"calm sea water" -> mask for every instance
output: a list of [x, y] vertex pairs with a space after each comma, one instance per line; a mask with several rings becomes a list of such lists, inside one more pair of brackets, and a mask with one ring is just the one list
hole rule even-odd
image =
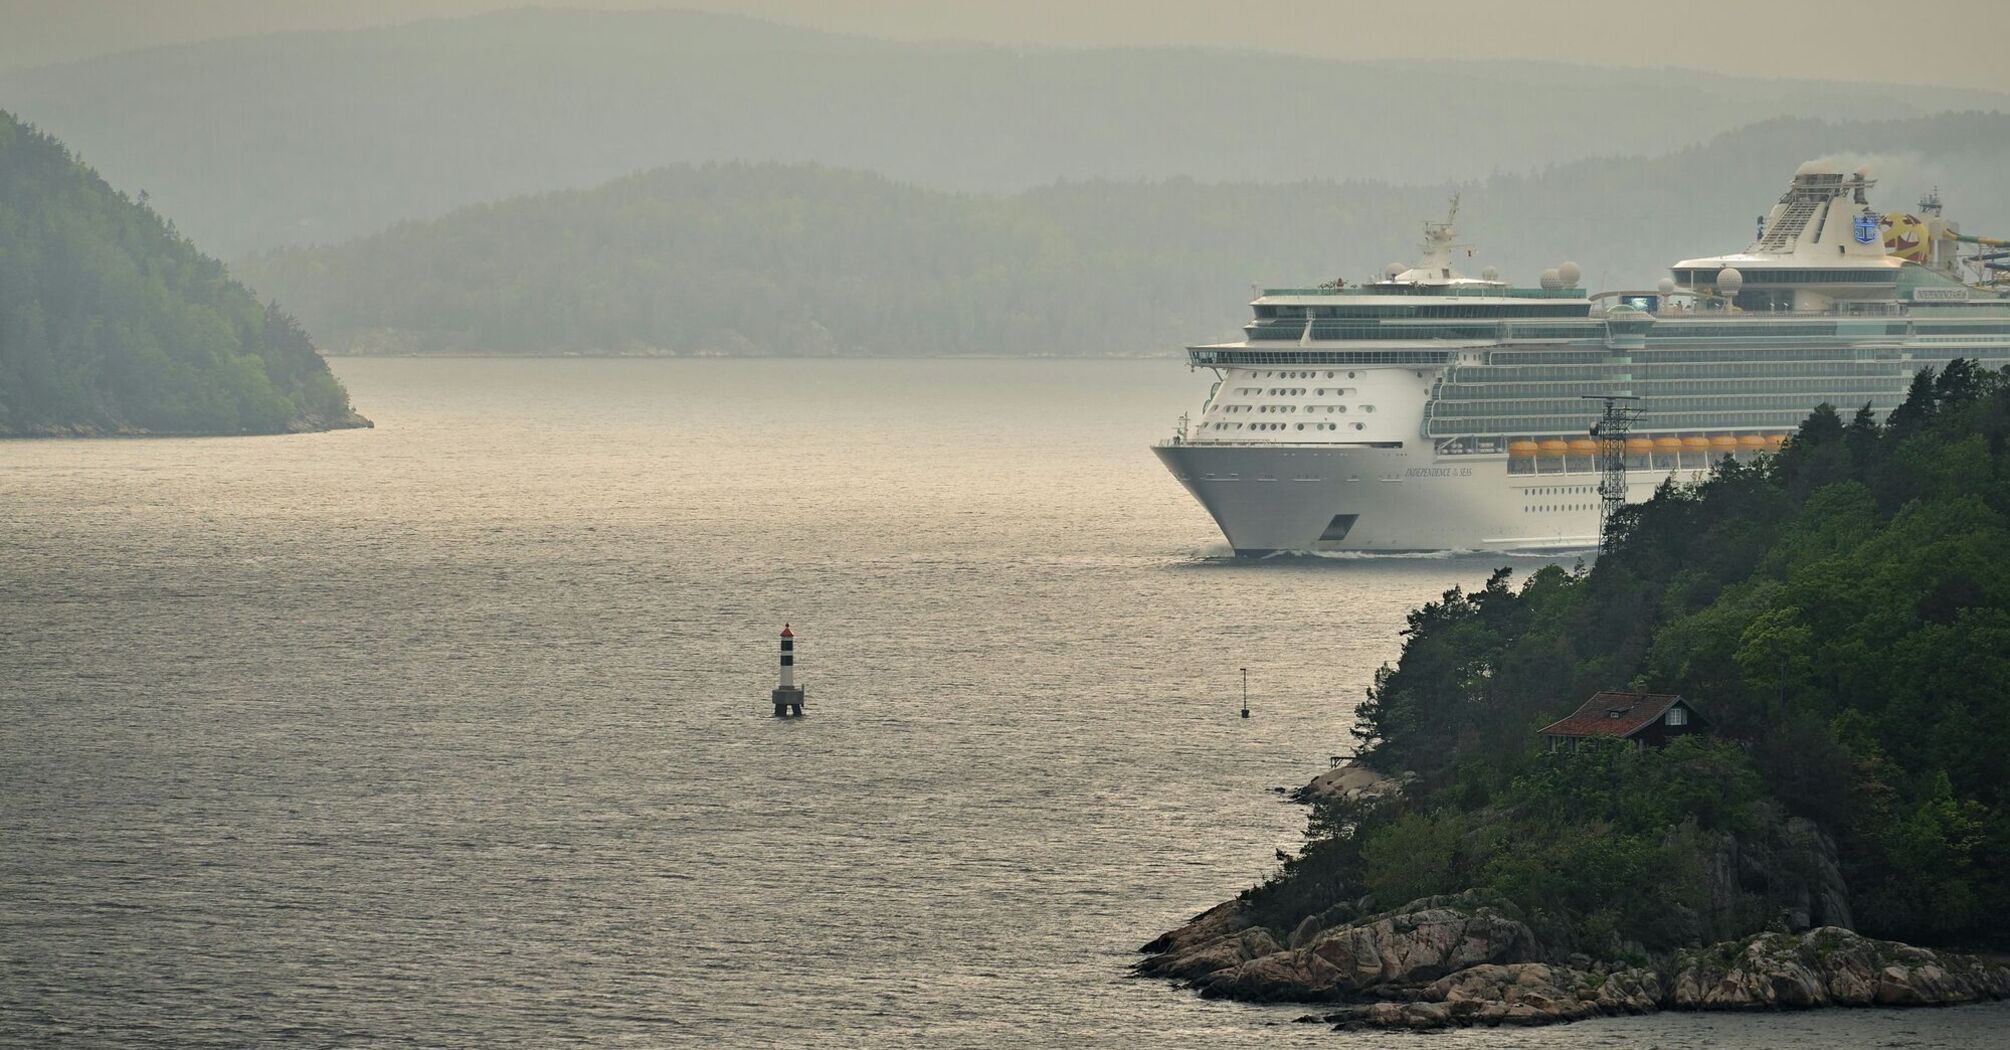
[[[1207, 385], [1172, 362], [348, 361], [337, 366], [376, 431], [275, 438], [0, 444], [0, 1040], [15, 1046], [1407, 1046], [1413, 1037], [1340, 1035], [1290, 1021], [1304, 1010], [1215, 1003], [1123, 974], [1138, 944], [1258, 878], [1296, 841], [1303, 815], [1271, 791], [1303, 782], [1346, 746], [1351, 707], [1378, 664], [1395, 656], [1403, 611], [1448, 586], [1482, 581], [1496, 558], [1228, 562], [1213, 527], [1144, 449]], [[2002, 1046], [2010, 1009], [1983, 1009], [1665, 1018], [1438, 1037], [1459, 1046]], [[769, 717], [777, 630], [797, 627], [809, 717]], [[1249, 668], [1252, 719], [1239, 719], [1239, 668]]]

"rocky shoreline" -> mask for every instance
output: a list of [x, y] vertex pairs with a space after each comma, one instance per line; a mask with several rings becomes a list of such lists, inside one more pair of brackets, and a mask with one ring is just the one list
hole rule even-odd
[[148, 438], [268, 436], [272, 434], [299, 434], [351, 429], [374, 429], [374, 422], [352, 410], [342, 417], [330, 419], [317, 416], [304, 416], [290, 420], [281, 431], [249, 431], [222, 433], [169, 431], [155, 430], [123, 423], [106, 426], [88, 423], [38, 425], [16, 429], [0, 428], [0, 439]]
[[1643, 964], [1596, 961], [1580, 954], [1553, 959], [1526, 924], [1504, 909], [1469, 894], [1421, 899], [1391, 911], [1318, 928], [1312, 919], [1284, 938], [1254, 922], [1238, 900], [1219, 905], [1146, 945], [1136, 975], [1183, 981], [1204, 996], [1246, 1001], [1333, 1004], [1339, 1009], [1300, 1018], [1345, 1029], [1378, 1028], [1429, 1029], [1478, 1025], [1538, 1025], [1666, 1010], [1801, 1009], [1828, 1006], [1905, 1006], [1946, 1005], [2010, 998], [2010, 969], [1976, 957], [1934, 951], [1866, 937], [1833, 925], [1798, 933], [1770, 932], [1689, 950]]

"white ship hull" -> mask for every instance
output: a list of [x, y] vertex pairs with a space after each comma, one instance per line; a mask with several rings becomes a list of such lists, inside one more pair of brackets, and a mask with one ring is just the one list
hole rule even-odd
[[[1260, 555], [1278, 552], [1549, 551], [1595, 548], [1598, 542], [1599, 504], [1596, 473], [1509, 474], [1507, 457], [1436, 457], [1430, 449], [1328, 446], [1193, 444], [1168, 443], [1154, 449], [1159, 458], [1214, 519], [1238, 555]], [[1636, 472], [1629, 478], [1629, 501], [1645, 500], [1668, 474]]]
[[[1543, 272], [1540, 287], [1511, 287], [1490, 271], [1475, 280], [1453, 270], [1455, 199], [1446, 221], [1425, 223], [1421, 260], [1364, 283], [1259, 289], [1242, 340], [1188, 347], [1188, 363], [1218, 377], [1197, 419], [1182, 417], [1175, 438], [1154, 450], [1241, 554], [1344, 551], [1555, 551], [1597, 547], [1601, 512], [1599, 461], [1626, 467], [1626, 501], [1645, 501], [1664, 480], [1698, 481], [1727, 456], [1744, 459], [1779, 449], [1819, 404], [1881, 416], [1900, 406], [1916, 373], [1966, 357], [1989, 371], [2010, 363], [2010, 297], [1991, 281], [2006, 241], [1955, 236], [1933, 197], [1921, 202], [1926, 218], [1872, 213], [1865, 194], [1875, 180], [1823, 161], [1803, 164], [1746, 252], [1679, 261], [1653, 291], [1585, 292], [1574, 262]], [[1966, 260], [1942, 256], [1958, 239], [1987, 249]], [[1926, 229], [1934, 249], [1896, 232]]]

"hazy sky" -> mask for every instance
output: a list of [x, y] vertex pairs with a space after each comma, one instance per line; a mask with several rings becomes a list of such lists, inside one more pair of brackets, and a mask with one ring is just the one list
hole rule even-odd
[[[877, 36], [1070, 45], [1171, 44], [1244, 47], [1353, 58], [1401, 57], [1530, 58], [1603, 65], [1680, 66], [1751, 75], [1943, 84], [2010, 90], [2010, 0], [1731, 0], [1701, 4], [1672, 4], [1657, 0], [1245, 0], [547, 0], [534, 6], [598, 8], [679, 7], [732, 12]], [[353, 27], [532, 5], [508, 0], [0, 0], [0, 65], [30, 65], [155, 44], [287, 29]]]

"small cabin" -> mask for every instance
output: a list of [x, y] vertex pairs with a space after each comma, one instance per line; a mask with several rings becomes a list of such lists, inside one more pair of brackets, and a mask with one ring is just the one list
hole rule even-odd
[[1577, 750], [1582, 740], [1603, 738], [1632, 741], [1636, 747], [1659, 746], [1676, 737], [1713, 731], [1713, 726], [1680, 695], [1666, 694], [1600, 691], [1570, 715], [1543, 728], [1540, 732], [1550, 751]]

